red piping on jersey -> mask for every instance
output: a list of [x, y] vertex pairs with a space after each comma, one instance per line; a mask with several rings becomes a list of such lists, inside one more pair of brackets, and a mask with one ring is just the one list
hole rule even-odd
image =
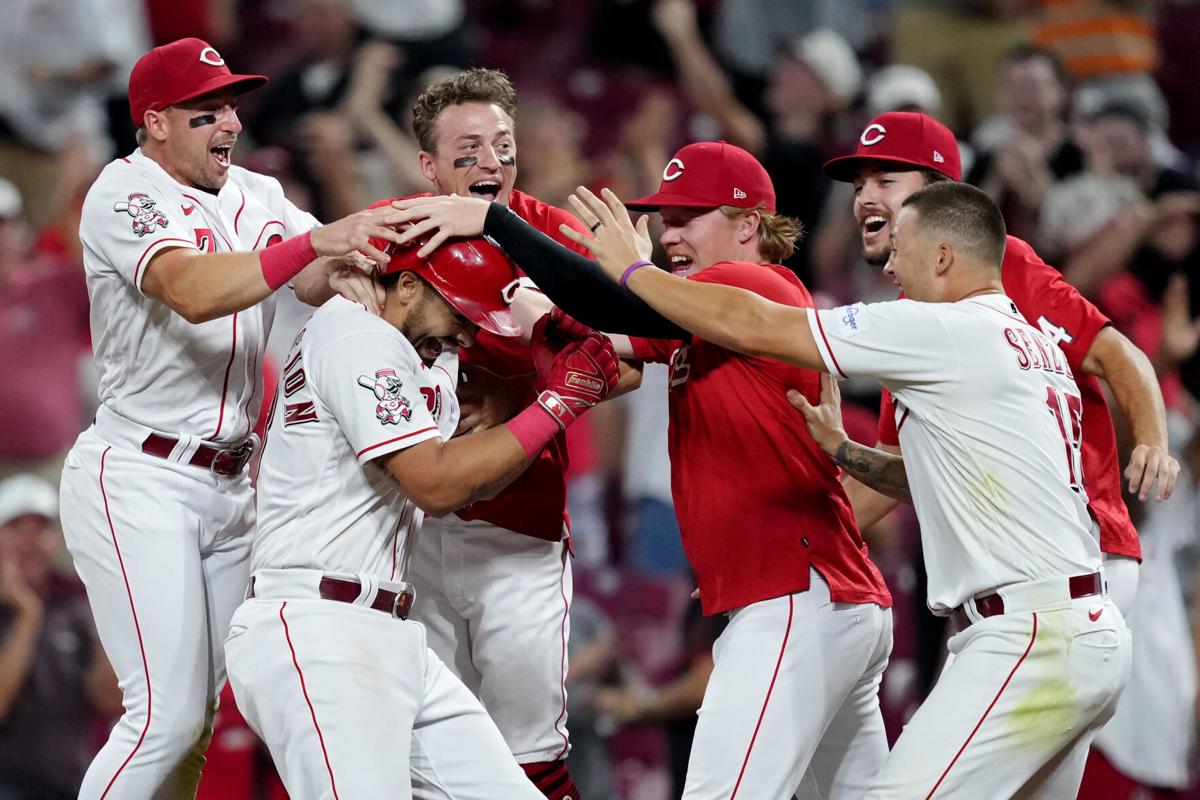
[[238, 210], [235, 215], [234, 224], [234, 228], [235, 236], [240, 236], [238, 229], [239, 225], [240, 217], [246, 205], [246, 197], [244, 192], [239, 188], [241, 196], [241, 203]]
[[783, 658], [785, 654], [794, 612], [794, 596], [788, 595], [789, 609], [788, 620], [783, 641], [769, 688], [765, 699], [749, 745], [747, 749], [739, 775], [733, 791], [729, 800], [733, 800], [736, 796], [748, 764], [748, 761], [768, 705], [770, 698], [780, 670]]
[[196, 249], [195, 242], [176, 237], [165, 237], [155, 241], [148, 246], [139, 259], [136, 266], [133, 281], [135, 286], [138, 286], [138, 276], [144, 261], [149, 253], [157, 246], [163, 242], [174, 241], [181, 242], [193, 249]]
[[359, 457], [370, 451], [398, 441], [402, 440], [424, 433], [437, 430], [436, 426], [429, 426], [429, 427], [387, 440], [365, 448], [355, 455]]
[[250, 407], [255, 394], [255, 369], [257, 366], [257, 350], [251, 350], [250, 354], [251, 356], [250, 367], [248, 371], [248, 381], [250, 388], [244, 407], [244, 412], [246, 416], [247, 428], [246, 436], [249, 436], [253, 429], [250, 412]]
[[219, 412], [217, 428], [213, 436], [214, 441], [219, 435], [222, 428], [226, 394], [228, 387], [230, 371], [236, 354], [237, 328], [238, 313], [234, 312], [232, 324], [232, 340], [230, 357], [225, 372], [222, 390], [221, 402]]
[[560, 684], [562, 697], [562, 709], [554, 724], [555, 729], [563, 739], [563, 749], [555, 756], [554, 760], [562, 760], [566, 755], [569, 747], [567, 734], [561, 724], [567, 712], [567, 699], [566, 688], [568, 651], [567, 650], [567, 628], [569, 617], [569, 603], [565, 591], [565, 573], [568, 562], [568, 548], [564, 546], [562, 556], [562, 571], [560, 577], [560, 591], [564, 604], [564, 609], [561, 630], [562, 647], [560, 660], [561, 672]]
[[932, 797], [956, 762], [970, 742], [996, 704], [1018, 669], [1030, 652], [1036, 639], [1038, 623], [1037, 614], [1032, 613], [1033, 623], [1030, 642], [1025, 651], [1015, 665], [975, 727], [959, 749], [956, 754], [925, 798], [927, 800]]
[[151, 721], [152, 705], [152, 695], [148, 665], [144, 644], [128, 577], [123, 561], [112, 520], [103, 480], [106, 457], [112, 446], [104, 450], [101, 457], [99, 477], [99, 485], [104, 503], [106, 516], [114, 548], [125, 584], [140, 649], [147, 686], [147, 702], [146, 721], [140, 736], [134, 748], [110, 780], [101, 796], [101, 800], [106, 797], [117, 779], [139, 749], [145, 738]]
[[121, 160], [128, 164], [132, 164], [133, 163], [129, 159], [125, 157], [121, 157], [120, 161]]
[[909, 410], [906, 406], [896, 427], [898, 434], [904, 423], [908, 419], [909, 415]]
[[336, 783], [321, 729], [316, 717], [314, 707], [308, 694], [304, 677], [298, 661], [284, 612], [287, 602], [281, 604], [279, 614], [284, 630], [285, 636], [300, 683], [302, 693], [310, 711], [310, 715], [318, 736], [331, 784], [333, 795], [336, 800], [340, 800], [336, 787]]
[[278, 224], [286, 233], [286, 228], [282, 222], [278, 220], [271, 220], [265, 223], [259, 235], [251, 249], [252, 251], [258, 249], [258, 245], [262, 240], [267, 228], [274, 224]]
[[212, 228], [221, 238], [224, 242], [228, 251], [232, 252], [234, 249], [227, 238], [223, 234], [219, 227], [215, 224], [210, 216], [206, 207], [198, 199], [191, 195], [184, 193], [180, 193], [185, 197], [192, 200], [200, 209]]
[[825, 346], [826, 351], [828, 352], [833, 363], [838, 372], [844, 378], [849, 378], [841, 368], [831, 348], [826, 334], [822, 325], [819, 313], [815, 308], [810, 310], [817, 323], [817, 326]]

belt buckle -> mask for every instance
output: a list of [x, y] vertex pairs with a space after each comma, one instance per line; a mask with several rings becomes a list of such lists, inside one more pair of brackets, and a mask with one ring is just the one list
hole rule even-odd
[[209, 468], [214, 474], [230, 476], [241, 474], [252, 457], [257, 447], [258, 439], [257, 434], [252, 434], [237, 447], [220, 449], [214, 456]]
[[396, 592], [392, 603], [391, 616], [402, 620], [407, 620], [415, 598], [415, 592], [411, 587], [408, 587]]

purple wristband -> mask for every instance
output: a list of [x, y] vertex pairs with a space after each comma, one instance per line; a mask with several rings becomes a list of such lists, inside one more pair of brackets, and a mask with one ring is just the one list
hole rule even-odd
[[623, 287], [627, 287], [627, 281], [632, 273], [638, 269], [648, 266], [654, 266], [653, 262], [642, 260], [629, 265], [624, 271], [619, 280], [620, 285]]

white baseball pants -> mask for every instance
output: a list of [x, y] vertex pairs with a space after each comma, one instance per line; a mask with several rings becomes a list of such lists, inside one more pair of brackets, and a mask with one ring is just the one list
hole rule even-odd
[[83, 433], [67, 457], [60, 488], [62, 528], [78, 574], [86, 586], [99, 637], [124, 693], [125, 711], [86, 773], [79, 796], [84, 799], [194, 798], [209, 739], [217, 696], [225, 681], [223, 642], [231, 616], [245, 594], [254, 521], [253, 492], [247, 477], [220, 477], [208, 471], [109, 445], [91, 428]]
[[683, 796], [684, 800], [787, 800], [795, 794], [802, 799], [859, 800], [887, 755], [887, 742], [878, 700], [878, 687], [892, 647], [892, 612], [874, 604], [831, 603], [828, 584], [812, 569], [810, 590], [752, 604], [731, 613], [731, 621], [713, 647], [714, 667], [698, 716]]
[[971, 798], [1029, 797], [1044, 800], [1075, 800], [1089, 746], [1098, 728], [1111, 716], [1131, 668], [1131, 638], [1117, 606], [1102, 595], [1065, 601], [1037, 611], [1014, 610], [978, 621], [948, 641], [951, 657], [936, 685], [902, 733], [867, 797], [872, 800], [924, 798]]
[[561, 760], [568, 752], [565, 678], [568, 666], [569, 611], [573, 592], [571, 565], [566, 543], [541, 540], [478, 521], [465, 521], [453, 515], [440, 519], [425, 518], [406, 576], [417, 590], [412, 617], [426, 626], [429, 646], [481, 700], [519, 763]]
[[[423, 626], [362, 605], [316, 599], [316, 580], [306, 581], [307, 570], [284, 570], [299, 578], [294, 584], [255, 581], [256, 598], [248, 599], [235, 613], [226, 645], [231, 685], [248, 725], [266, 742], [290, 796], [296, 800], [436, 797], [454, 800], [543, 799], [518, 766], [481, 704], [427, 647]], [[374, 595], [362, 599], [368, 606]]]

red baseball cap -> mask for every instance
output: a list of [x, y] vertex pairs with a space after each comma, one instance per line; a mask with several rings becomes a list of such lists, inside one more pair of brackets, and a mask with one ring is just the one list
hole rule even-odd
[[832, 159], [824, 164], [823, 172], [836, 181], [853, 182], [863, 161], [888, 162], [932, 169], [956, 181], [962, 181], [962, 171], [959, 147], [954, 134], [944, 125], [932, 117], [923, 113], [892, 111], [877, 116], [863, 129], [853, 154]]
[[232, 74], [217, 50], [199, 38], [184, 38], [153, 49], [141, 57], [132, 69], [129, 80], [129, 101], [131, 117], [135, 126], [142, 126], [146, 110], [160, 111], [165, 108], [228, 87], [233, 87], [236, 93], [240, 94], [265, 84], [268, 80], [267, 76]]
[[773, 213], [776, 208], [776, 196], [770, 176], [754, 156], [740, 148], [722, 141], [693, 143], [679, 150], [665, 167], [658, 192], [625, 204], [628, 209], [640, 211], [653, 211], [665, 206], [698, 207], [716, 207], [726, 205], [741, 208], [764, 207]]

